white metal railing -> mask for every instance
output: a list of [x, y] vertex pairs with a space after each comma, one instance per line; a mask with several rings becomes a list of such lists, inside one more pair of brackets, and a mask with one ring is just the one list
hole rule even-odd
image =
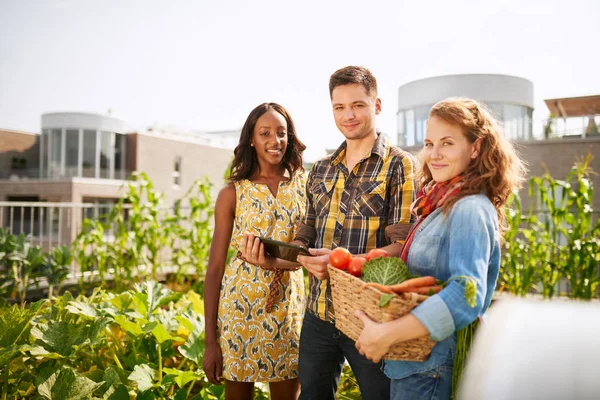
[[29, 202], [0, 201], [0, 226], [13, 234], [23, 233], [30, 236], [32, 244], [38, 245], [47, 251], [56, 246], [71, 244], [80, 230], [84, 218], [96, 219], [109, 214], [114, 205], [99, 203]]
[[584, 138], [600, 137], [600, 114], [592, 114], [584, 116], [563, 118], [559, 117], [549, 118], [542, 121], [542, 126], [543, 138]]

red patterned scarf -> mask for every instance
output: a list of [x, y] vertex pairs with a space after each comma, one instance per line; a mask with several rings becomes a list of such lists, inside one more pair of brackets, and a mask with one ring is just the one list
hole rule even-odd
[[412, 227], [406, 239], [401, 251], [401, 258], [406, 264], [409, 249], [417, 229], [424, 219], [435, 210], [443, 206], [447, 199], [459, 193], [464, 183], [462, 175], [458, 175], [450, 180], [438, 183], [433, 180], [419, 190], [416, 200], [411, 204], [411, 213], [418, 218], [416, 222]]

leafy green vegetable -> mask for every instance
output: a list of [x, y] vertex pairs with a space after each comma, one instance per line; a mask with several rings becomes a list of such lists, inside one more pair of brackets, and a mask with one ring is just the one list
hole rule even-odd
[[383, 307], [387, 306], [393, 297], [397, 297], [396, 296], [395, 294], [389, 294], [385, 293], [380, 296], [380, 302], [379, 307]]
[[385, 285], [392, 285], [400, 283], [412, 277], [405, 263], [400, 258], [394, 257], [378, 257], [380, 258], [372, 259], [364, 264], [362, 272], [362, 280], [366, 282], [374, 282]]

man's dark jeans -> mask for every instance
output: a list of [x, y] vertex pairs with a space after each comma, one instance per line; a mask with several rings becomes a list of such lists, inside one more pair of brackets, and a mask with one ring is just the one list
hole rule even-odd
[[354, 372], [364, 400], [381, 400], [390, 398], [390, 381], [381, 370], [381, 363], [373, 363], [358, 352], [353, 341], [337, 329], [331, 323], [324, 321], [307, 311], [306, 311], [301, 332], [299, 356], [299, 377], [301, 385], [300, 400], [334, 400], [341, 371], [345, 358]]

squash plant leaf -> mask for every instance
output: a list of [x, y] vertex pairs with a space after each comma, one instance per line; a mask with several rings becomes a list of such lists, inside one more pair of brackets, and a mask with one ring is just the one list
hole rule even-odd
[[70, 312], [77, 315], [82, 315], [91, 318], [97, 318], [98, 314], [97, 310], [89, 304], [81, 301], [70, 301], [65, 308]]
[[67, 357], [73, 354], [77, 347], [86, 344], [92, 344], [97, 342], [103, 330], [108, 323], [107, 319], [97, 319], [87, 323], [74, 324], [63, 321], [49, 321], [48, 324], [39, 324], [31, 329], [31, 335], [39, 341], [37, 344], [41, 346], [47, 351], [57, 353], [63, 356]]
[[185, 343], [179, 347], [179, 352], [185, 357], [193, 361], [198, 365], [202, 365], [203, 357], [205, 349], [205, 346], [203, 338], [204, 326], [197, 319], [192, 321], [194, 328], [192, 332], [188, 337]]
[[173, 338], [162, 324], [157, 324], [152, 331], [152, 333], [157, 340], [158, 343], [161, 344], [166, 341], [168, 340], [172, 340]]
[[195, 313], [204, 315], [204, 308], [203, 301], [199, 294], [198, 294], [193, 291], [189, 291], [186, 296], [187, 296], [187, 300], [193, 305], [193, 309]]
[[33, 317], [37, 315], [45, 301], [44, 300], [33, 303], [31, 303], [28, 308], [23, 309], [17, 305], [10, 307], [4, 308], [0, 310], [0, 348], [5, 348], [13, 344], [28, 342], [28, 333], [31, 328], [30, 322]]
[[129, 376], [128, 379], [135, 382], [137, 384], [138, 390], [142, 392], [152, 388], [155, 372], [150, 366], [146, 364], [136, 365], [133, 371]]
[[138, 324], [130, 321], [123, 315], [117, 315], [114, 319], [120, 326], [123, 330], [130, 333], [135, 336], [138, 336], [143, 335], [143, 331], [141, 326]]
[[113, 386], [108, 389], [105, 393], [103, 397], [104, 400], [128, 400], [131, 398], [129, 394], [128, 390], [126, 386], [122, 384], [120, 384], [115, 387]]
[[[176, 293], [164, 287], [163, 285], [156, 281], [147, 281], [141, 284], [137, 284], [133, 287], [137, 293], [134, 294], [133, 299], [137, 309], [142, 315], [150, 314], [154, 313], [156, 309], [173, 301], [177, 301], [182, 295], [181, 293]], [[146, 313], [142, 311], [145, 307]]]
[[118, 311], [123, 312], [129, 308], [132, 302], [132, 297], [131, 293], [127, 292], [125, 292], [110, 298], [109, 302], [115, 307], [116, 307]]
[[102, 375], [102, 381], [104, 381], [101, 391], [105, 393], [105, 397], [110, 390], [114, 391], [117, 386], [122, 385], [122, 382], [118, 373], [112, 366], [108, 366]]
[[19, 350], [19, 346], [12, 344], [7, 347], [3, 348], [0, 348], [0, 369], [4, 369], [9, 363], [14, 356]]
[[57, 371], [49, 377], [42, 383], [38, 387], [38, 392], [45, 398], [51, 400], [75, 400], [91, 398], [93, 392], [102, 386], [103, 382], [97, 383], [83, 376], [78, 374], [69, 367], [64, 367]]
[[169, 368], [163, 368], [164, 373], [175, 376], [174, 382], [180, 387], [181, 387], [194, 380], [202, 378], [201, 376], [196, 374], [194, 371], [182, 371], [177, 369]]

